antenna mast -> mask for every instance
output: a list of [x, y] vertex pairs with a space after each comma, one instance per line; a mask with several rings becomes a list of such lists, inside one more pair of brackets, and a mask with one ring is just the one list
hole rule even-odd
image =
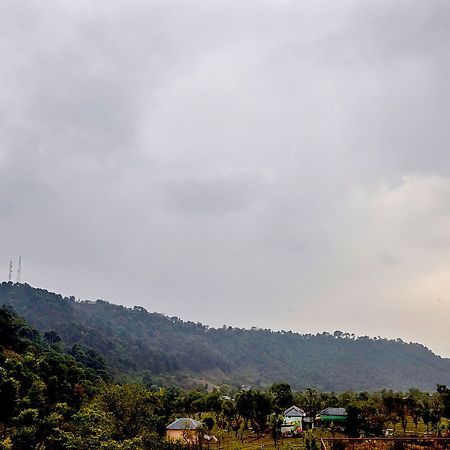
[[12, 260], [10, 260], [9, 265], [9, 272], [8, 281], [11, 282], [12, 278], [12, 269], [13, 265]]
[[17, 275], [17, 283], [20, 283], [21, 281], [21, 256], [19, 256], [18, 266]]

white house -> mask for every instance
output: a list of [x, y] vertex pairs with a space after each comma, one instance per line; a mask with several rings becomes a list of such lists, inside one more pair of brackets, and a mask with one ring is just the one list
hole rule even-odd
[[284, 411], [284, 418], [281, 430], [282, 435], [290, 435], [295, 434], [302, 431], [303, 425], [303, 419], [306, 415], [304, 411], [300, 408], [296, 406], [292, 406]]

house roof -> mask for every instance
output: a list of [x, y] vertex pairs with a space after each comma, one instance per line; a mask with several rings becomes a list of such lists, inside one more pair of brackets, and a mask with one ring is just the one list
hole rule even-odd
[[303, 417], [306, 415], [304, 411], [300, 408], [296, 406], [291, 406], [291, 407], [285, 410], [284, 412], [284, 416], [287, 417]]
[[201, 422], [195, 420], [190, 418], [181, 418], [176, 420], [170, 424], [165, 428], [168, 430], [194, 430], [198, 428], [198, 427], [202, 425]]
[[320, 412], [320, 415], [329, 416], [347, 416], [347, 412], [345, 408], [339, 408], [329, 407], [327, 408], [326, 408]]

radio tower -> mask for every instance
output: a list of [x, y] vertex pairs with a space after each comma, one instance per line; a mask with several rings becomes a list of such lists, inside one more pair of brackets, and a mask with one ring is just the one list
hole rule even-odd
[[9, 274], [8, 281], [11, 282], [12, 278], [12, 269], [13, 265], [12, 260], [10, 260], [9, 265]]
[[17, 275], [17, 283], [20, 283], [21, 281], [21, 256], [19, 256], [18, 266]]

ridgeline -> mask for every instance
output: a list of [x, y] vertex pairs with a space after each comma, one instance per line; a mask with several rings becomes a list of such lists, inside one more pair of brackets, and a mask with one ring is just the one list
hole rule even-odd
[[422, 345], [399, 340], [375, 339], [354, 336], [340, 332], [311, 335], [258, 329], [221, 328], [217, 329], [156, 313], [150, 313], [141, 307], [128, 308], [103, 301], [78, 301], [73, 297], [68, 298], [24, 284], [5, 283], [0, 284], [0, 305], [9, 305], [42, 333], [53, 331], [71, 351], [89, 359], [90, 351], [94, 350], [104, 357], [113, 375], [118, 378], [142, 380], [146, 383], [194, 385], [198, 383], [263, 386], [276, 382], [288, 382], [295, 389], [314, 387], [328, 391], [393, 389], [403, 391], [413, 386], [422, 390], [433, 391], [437, 384], [450, 384], [450, 359], [441, 358]]

